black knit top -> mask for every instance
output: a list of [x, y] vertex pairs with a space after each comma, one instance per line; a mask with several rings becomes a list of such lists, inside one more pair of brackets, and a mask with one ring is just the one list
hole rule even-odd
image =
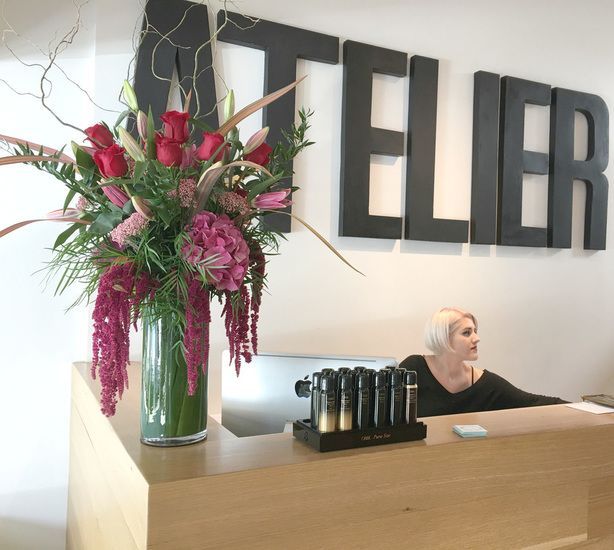
[[451, 393], [440, 384], [431, 372], [424, 357], [420, 355], [411, 355], [401, 362], [400, 367], [417, 372], [418, 392], [418, 416], [422, 417], [525, 407], [568, 403], [562, 399], [529, 393], [517, 388], [503, 378], [492, 372], [484, 370], [483, 375], [469, 387], [457, 393]]

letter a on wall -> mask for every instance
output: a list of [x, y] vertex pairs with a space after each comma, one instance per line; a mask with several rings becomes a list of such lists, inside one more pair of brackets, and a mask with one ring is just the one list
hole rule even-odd
[[[173, 72], [176, 67], [179, 84], [185, 93], [192, 89], [193, 93], [190, 109], [191, 116], [198, 115], [203, 122], [213, 128], [219, 127], [216, 105], [216, 99], [210, 42], [210, 36], [207, 7], [203, 5], [179, 0], [148, 0], [143, 21], [142, 38], [138, 52], [134, 86], [141, 110], [147, 112], [150, 105], [155, 121], [166, 111]], [[196, 132], [194, 136], [196, 143], [202, 142], [202, 132]]]

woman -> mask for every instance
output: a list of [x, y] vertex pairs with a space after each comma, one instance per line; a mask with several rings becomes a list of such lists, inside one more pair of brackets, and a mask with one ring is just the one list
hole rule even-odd
[[417, 372], [419, 389], [418, 412], [420, 417], [535, 406], [567, 403], [559, 398], [527, 393], [517, 388], [496, 374], [467, 364], [466, 361], [474, 361], [478, 359], [478, 344], [480, 340], [477, 330], [477, 320], [472, 314], [456, 308], [443, 308], [433, 315], [425, 330], [425, 344], [435, 354], [431, 355], [412, 355], [401, 362], [400, 366]]

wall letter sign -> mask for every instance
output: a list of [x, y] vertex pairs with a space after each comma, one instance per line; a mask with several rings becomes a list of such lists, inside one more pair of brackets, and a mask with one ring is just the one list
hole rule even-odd
[[[407, 147], [404, 133], [371, 126], [372, 82], [374, 72], [404, 78], [407, 74], [407, 53], [347, 40], [343, 45], [343, 70], [339, 236], [399, 239], [403, 236], [407, 239], [447, 242], [542, 247], [570, 248], [573, 180], [583, 180], [586, 185], [584, 249], [603, 250], [606, 245], [608, 182], [604, 172], [608, 164], [609, 140], [609, 117], [606, 103], [597, 96], [512, 77], [481, 71], [474, 73], [471, 202], [471, 221], [433, 218], [437, 104], [438, 60], [414, 55], [410, 61], [410, 76]], [[138, 52], [135, 87], [141, 105], [151, 105], [155, 118], [165, 111], [174, 66], [185, 89], [194, 88], [200, 98], [199, 113], [210, 112], [204, 122], [215, 128], [218, 124], [210, 47], [201, 48], [195, 60], [195, 51], [210, 40], [207, 6], [181, 0], [148, 0], [143, 28], [144, 36]], [[221, 10], [217, 18], [219, 40], [265, 51], [264, 94], [269, 93], [295, 80], [297, 58], [338, 64], [339, 38]], [[407, 158], [405, 218], [369, 215], [369, 180], [371, 154], [402, 156], [406, 150]], [[524, 173], [548, 175], [548, 228], [521, 226], [523, 179]], [[524, 150], [524, 120], [526, 103], [550, 106], [549, 154]], [[263, 124], [270, 126], [270, 142], [282, 140], [281, 129], [295, 121], [295, 96], [293, 91], [263, 110]], [[574, 127], [576, 111], [585, 116], [588, 123], [588, 158], [574, 160]], [[286, 233], [290, 230], [290, 217], [279, 214], [270, 217], [270, 226]], [[192, 101], [191, 113], [197, 109]]]

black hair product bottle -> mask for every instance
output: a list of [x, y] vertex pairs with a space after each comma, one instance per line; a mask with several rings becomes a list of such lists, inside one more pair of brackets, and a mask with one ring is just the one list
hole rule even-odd
[[413, 424], [417, 422], [417, 399], [418, 395], [417, 375], [416, 371], [406, 371], [404, 374], [405, 396], [404, 417], [404, 422], [407, 424]]
[[336, 428], [336, 419], [337, 415], [336, 398], [335, 383], [334, 378], [328, 375], [323, 375], [320, 381], [319, 402], [319, 409], [318, 430], [321, 432], [333, 432]]
[[390, 373], [389, 400], [389, 423], [392, 427], [401, 424], [403, 405], [402, 397], [403, 389], [403, 374], [395, 370]]
[[318, 428], [319, 414], [319, 399], [320, 383], [322, 376], [322, 372], [314, 372], [312, 375], [311, 398], [311, 426], [314, 430]]
[[351, 430], [353, 427], [353, 394], [352, 377], [348, 372], [340, 375], [339, 390], [339, 405], [337, 427], [339, 431]]
[[382, 427], [386, 425], [388, 417], [388, 376], [387, 371], [383, 369], [375, 373], [374, 380], [374, 392], [373, 405], [374, 409], [373, 414], [373, 423], [374, 427]]
[[339, 398], [340, 392], [339, 394], [340, 386], [340, 378], [342, 373], [338, 370], [334, 370], [332, 374], [333, 382], [333, 387], [335, 392], [336, 398], [336, 409], [338, 412], [340, 404]]
[[355, 428], [358, 429], [363, 430], [371, 426], [371, 408], [371, 379], [368, 373], [363, 372], [358, 374], [355, 392], [355, 400], [356, 404], [355, 409]]

